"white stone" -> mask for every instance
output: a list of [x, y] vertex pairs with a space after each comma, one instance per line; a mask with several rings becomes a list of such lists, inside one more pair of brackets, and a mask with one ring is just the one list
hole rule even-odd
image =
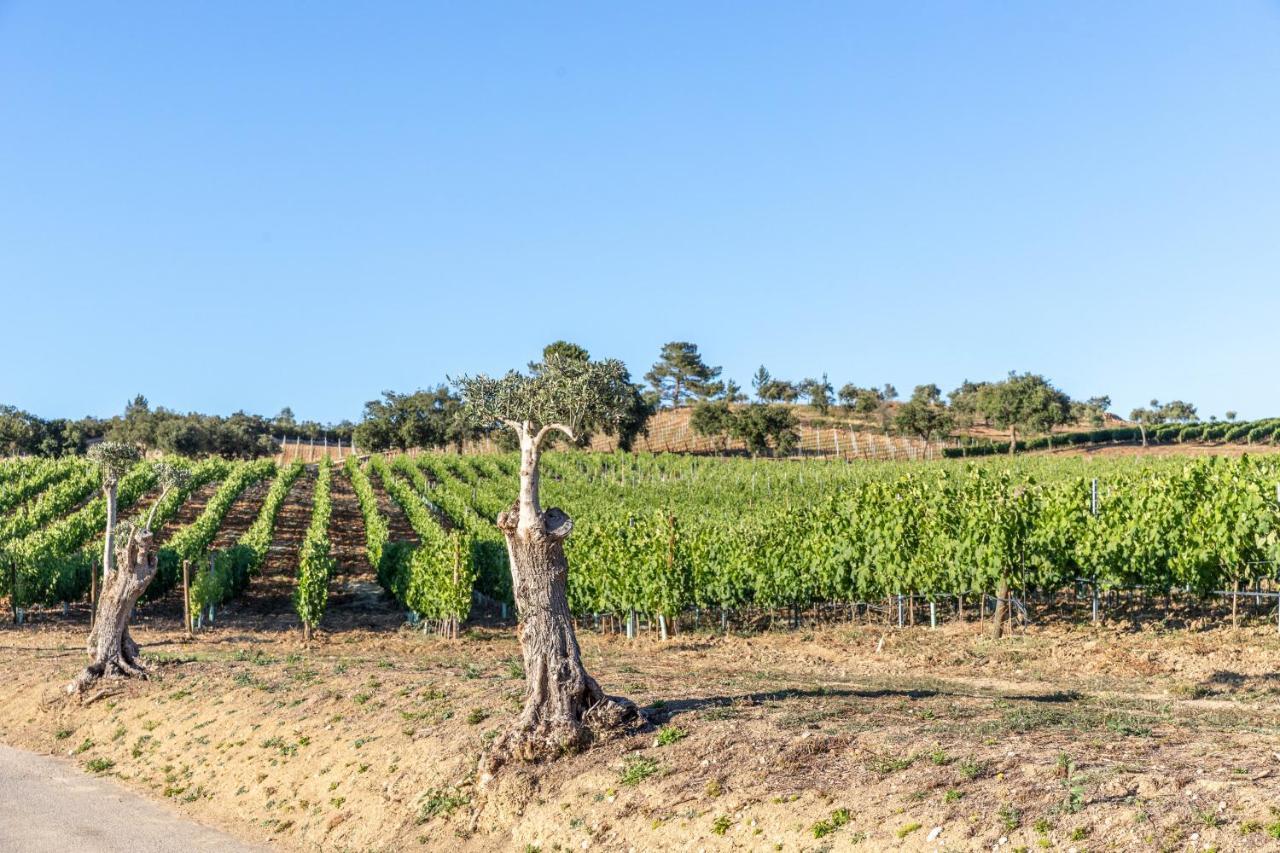
[[935, 841], [942, 832], [942, 827], [938, 826], [933, 828], [927, 837], [926, 841], [931, 842]]

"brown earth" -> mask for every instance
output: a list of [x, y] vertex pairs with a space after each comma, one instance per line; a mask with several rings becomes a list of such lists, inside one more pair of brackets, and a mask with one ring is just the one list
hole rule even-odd
[[308, 467], [299, 475], [280, 507], [275, 523], [273, 538], [260, 574], [251, 579], [246, 594], [238, 600], [229, 603], [222, 617], [224, 621], [244, 626], [249, 630], [280, 631], [301, 631], [301, 623], [294, 610], [293, 597], [297, 572], [298, 553], [310, 522], [317, 470]]
[[378, 503], [380, 513], [388, 522], [390, 541], [405, 541], [417, 543], [419, 539], [403, 510], [386, 492], [377, 473], [371, 470], [368, 475]]
[[262, 508], [262, 504], [273, 483], [274, 477], [266, 477], [250, 485], [241, 492], [228, 509], [221, 526], [210, 547], [217, 550], [233, 547], [249, 529], [257, 518]]
[[[0, 710], [0, 741], [75, 758], [233, 833], [286, 850], [952, 850], [1033, 848], [1091, 850], [1276, 849], [1280, 826], [1280, 641], [1270, 615], [1233, 632], [1213, 616], [1173, 630], [1154, 613], [1136, 630], [1128, 620], [1095, 629], [1056, 618], [1000, 641], [989, 640], [972, 621], [931, 630], [843, 624], [731, 637], [691, 630], [666, 643], [582, 631], [584, 659], [608, 690], [634, 698], [661, 729], [620, 736], [544, 767], [512, 769], [482, 792], [473, 773], [483, 748], [515, 716], [522, 692], [518, 647], [510, 629], [474, 629], [455, 643], [404, 630], [330, 629], [308, 648], [296, 630], [262, 631], [265, 611], [248, 606], [268, 589], [252, 586], [245, 606], [190, 642], [162, 619], [147, 620], [134, 631], [155, 669], [153, 681], [109, 685], [110, 694], [83, 706], [57, 692], [82, 664], [83, 614], [35, 613], [32, 625], [0, 628], [0, 665], [9, 693]], [[295, 511], [306, 504], [305, 484], [290, 501]]]
[[[156, 545], [162, 545], [182, 528], [195, 522], [203, 513], [209, 501], [221, 486], [220, 480], [203, 484], [189, 495], [172, 518], [167, 521], [156, 535], [155, 539]], [[140, 511], [149, 512], [154, 503], [153, 499], [141, 501], [136, 505]]]
[[1195, 442], [1197, 443], [1150, 445], [1144, 448], [1138, 443], [1105, 445], [1045, 451], [1056, 455], [1078, 455], [1108, 457], [1163, 457], [1167, 456], [1188, 457], [1217, 456], [1238, 457], [1246, 454], [1250, 455], [1267, 454], [1280, 452], [1280, 445], [1256, 445]]

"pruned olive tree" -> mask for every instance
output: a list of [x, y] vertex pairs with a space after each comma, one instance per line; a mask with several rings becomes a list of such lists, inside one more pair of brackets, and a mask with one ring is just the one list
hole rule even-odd
[[[103, 677], [146, 677], [146, 671], [139, 659], [139, 648], [129, 633], [128, 626], [136, 603], [155, 577], [159, 565], [151, 528], [158, 507], [171, 490], [183, 487], [190, 476], [187, 470], [164, 463], [155, 463], [155, 473], [162, 490], [141, 527], [128, 522], [116, 524], [115, 488], [118, 484], [118, 469], [108, 497], [107, 525], [105, 535], [108, 550], [104, 556], [104, 577], [95, 616], [86, 647], [91, 662], [67, 688], [67, 693], [78, 693]], [[96, 454], [104, 472], [104, 490], [108, 479], [108, 464], [117, 464], [128, 458], [128, 453], [117, 447]], [[103, 459], [114, 459], [117, 463], [107, 463]]]
[[136, 447], [127, 443], [112, 441], [104, 441], [88, 449], [87, 459], [99, 470], [101, 477], [101, 485], [106, 505], [106, 531], [104, 539], [102, 570], [103, 581], [112, 570], [112, 558], [114, 551], [114, 537], [117, 519], [117, 498], [120, 479], [140, 460], [140, 454]]
[[521, 622], [519, 634], [526, 676], [526, 693], [523, 711], [510, 730], [496, 742], [485, 759], [484, 771], [490, 775], [513, 758], [531, 761], [579, 750], [589, 743], [595, 732], [615, 727], [637, 717], [634, 704], [625, 699], [607, 696], [584, 668], [567, 601], [568, 565], [562, 545], [574, 526], [567, 514], [558, 508], [542, 509], [539, 498], [539, 463], [544, 441], [557, 431], [572, 439], [583, 429], [615, 427], [630, 407], [633, 391], [625, 366], [617, 360], [586, 361], [551, 352], [526, 375], [513, 371], [500, 378], [465, 376], [455, 382], [464, 401], [464, 416], [478, 426], [511, 429], [519, 440], [520, 459], [518, 500], [496, 520], [507, 542], [515, 598]]

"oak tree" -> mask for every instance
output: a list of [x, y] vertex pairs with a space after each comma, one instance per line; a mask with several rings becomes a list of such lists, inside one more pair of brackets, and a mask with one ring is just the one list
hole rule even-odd
[[1055, 426], [1067, 422], [1070, 414], [1070, 401], [1068, 396], [1050, 384], [1043, 376], [1029, 373], [1020, 374], [1011, 371], [1007, 379], [984, 386], [978, 395], [978, 408], [996, 427], [1010, 430], [1009, 454], [1015, 453], [1019, 428], [1031, 432], [1048, 432]]

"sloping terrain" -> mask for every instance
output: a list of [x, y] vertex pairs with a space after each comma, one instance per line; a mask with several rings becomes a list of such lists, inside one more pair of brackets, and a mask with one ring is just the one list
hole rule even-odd
[[0, 630], [0, 665], [11, 694], [0, 710], [0, 740], [101, 765], [123, 782], [242, 836], [288, 850], [469, 850], [990, 849], [1004, 840], [1007, 849], [1273, 849], [1280, 831], [1280, 677], [1274, 670], [1280, 644], [1272, 626], [1184, 631], [1055, 625], [994, 642], [968, 624], [901, 630], [849, 625], [741, 637], [689, 632], [667, 643], [582, 633], [585, 660], [606, 688], [639, 701], [655, 725], [543, 767], [513, 769], [484, 791], [476, 785], [477, 758], [518, 707], [523, 687], [517, 645], [509, 630], [475, 630], [453, 644], [414, 632], [333, 631], [308, 648], [292, 633], [244, 634], [232, 617], [189, 643], [163, 624], [144, 624], [136, 633], [157, 667], [153, 682], [112, 685], [110, 695], [83, 707], [56, 692], [80, 664], [80, 628], [48, 616], [25, 628]]

